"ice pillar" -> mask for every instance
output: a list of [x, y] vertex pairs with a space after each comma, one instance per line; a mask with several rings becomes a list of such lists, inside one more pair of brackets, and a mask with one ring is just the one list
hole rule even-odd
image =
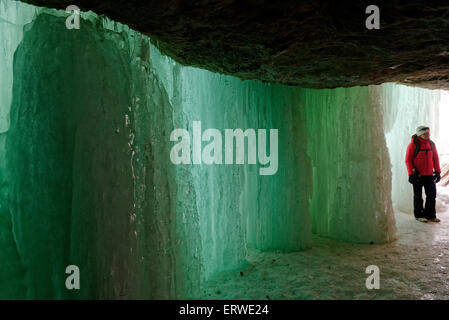
[[[27, 298], [144, 298], [164, 298], [190, 295], [199, 282], [199, 262], [192, 258], [197, 250], [195, 212], [188, 198], [181, 206], [182, 195], [176, 182], [182, 178], [168, 165], [168, 136], [173, 127], [171, 108], [165, 91], [153, 74], [148, 72], [149, 41], [134, 32], [111, 32], [87, 20], [82, 22], [82, 30], [69, 30], [65, 28], [65, 19], [41, 13], [27, 32], [15, 55], [13, 97], [11, 110], [11, 125], [6, 138], [6, 170], [8, 174], [9, 204], [15, 238], [22, 263], [26, 270]], [[81, 272], [81, 291], [69, 291], [65, 287], [65, 268], [69, 265], [77, 265]], [[175, 212], [180, 209], [190, 219], [187, 223]], [[185, 239], [189, 239], [189, 246], [185, 246]]]
[[307, 107], [307, 129], [308, 151], [313, 163], [313, 196], [311, 202], [311, 212], [313, 231], [318, 234], [340, 240], [355, 242], [380, 243], [393, 240], [396, 228], [391, 203], [391, 174], [390, 163], [382, 125], [382, 111], [375, 88], [369, 87], [340, 88], [331, 90], [307, 90], [305, 102]]

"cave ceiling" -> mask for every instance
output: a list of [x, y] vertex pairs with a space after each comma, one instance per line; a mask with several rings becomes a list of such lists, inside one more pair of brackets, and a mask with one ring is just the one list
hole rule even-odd
[[128, 1], [70, 0], [26, 0], [27, 3], [64, 10], [68, 5], [76, 5], [84, 11], [90, 10], [125, 24], [149, 36], [162, 52], [182, 64], [198, 67], [244, 79], [257, 79], [264, 82], [279, 83], [309, 88], [331, 88], [396, 82], [430, 88], [449, 89], [449, 1], [388, 1], [375, 3], [379, 9], [379, 29], [368, 29], [364, 23], [371, 14], [364, 11], [371, 2], [361, 1], [300, 1], [210, 0], [198, 1], [180, 0]]

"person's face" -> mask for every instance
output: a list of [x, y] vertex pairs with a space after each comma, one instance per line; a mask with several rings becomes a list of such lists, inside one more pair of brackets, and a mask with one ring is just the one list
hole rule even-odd
[[421, 135], [422, 138], [425, 139], [429, 139], [430, 137], [430, 130], [426, 132]]

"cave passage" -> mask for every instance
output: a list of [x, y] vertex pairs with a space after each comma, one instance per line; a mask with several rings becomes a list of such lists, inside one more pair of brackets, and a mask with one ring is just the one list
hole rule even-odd
[[[91, 13], [82, 13], [81, 30], [70, 30], [65, 27], [66, 13], [7, 0], [0, 0], [0, 207], [0, 299], [140, 299], [199, 298], [269, 299], [447, 298], [449, 294], [444, 273], [448, 262], [449, 200], [446, 177], [439, 185], [438, 214], [441, 224], [416, 224], [411, 213], [412, 193], [405, 169], [405, 149], [416, 127], [422, 124], [431, 126], [446, 173], [448, 163], [447, 92], [388, 83], [335, 89], [309, 89], [237, 78], [183, 65], [164, 55], [149, 38], [123, 25]], [[267, 165], [261, 162], [223, 165], [189, 163], [177, 166], [169, 158], [174, 143], [169, 137], [174, 130], [183, 129], [193, 137], [195, 121], [223, 133], [229, 128], [262, 130], [277, 130], [277, 172], [267, 175], [258, 174]], [[365, 267], [378, 264], [382, 271], [383, 286], [376, 292], [366, 290]], [[79, 290], [66, 290], [66, 269], [71, 264], [79, 267], [81, 277]], [[190, 158], [195, 159], [203, 149], [188, 148]], [[432, 277], [424, 278], [425, 264], [431, 264]], [[274, 150], [274, 141], [267, 142], [266, 157]]]

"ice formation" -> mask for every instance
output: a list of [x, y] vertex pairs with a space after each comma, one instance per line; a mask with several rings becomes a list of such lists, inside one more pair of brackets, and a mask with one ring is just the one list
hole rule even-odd
[[[407, 141], [416, 123], [396, 124], [405, 100], [395, 100], [397, 91], [415, 102], [422, 99], [431, 104], [424, 91], [392, 85], [316, 90], [239, 79], [181, 65], [160, 53], [150, 39], [124, 26], [88, 13], [84, 14], [80, 30], [65, 29], [65, 13], [32, 7], [8, 0], [0, 0], [1, 85], [0, 98], [0, 170], [1, 194], [0, 229], [1, 261], [8, 261], [0, 266], [0, 297], [39, 298], [190, 298], [199, 296], [203, 283], [220, 272], [245, 266], [248, 249], [285, 252], [310, 248], [312, 233], [338, 240], [360, 243], [385, 243], [396, 238], [391, 198], [391, 166], [387, 147]], [[185, 128], [192, 134], [192, 121], [201, 121], [205, 128], [279, 129], [279, 161], [276, 175], [259, 175], [260, 165], [174, 165], [170, 160], [170, 133], [177, 128]], [[78, 265], [81, 271], [81, 290], [68, 292], [64, 286], [66, 265]], [[400, 148], [390, 148], [393, 167], [403, 165]], [[393, 189], [406, 191], [405, 179], [393, 174]], [[401, 197], [393, 190], [393, 198], [399, 206]], [[417, 103], [416, 110], [424, 110], [427, 104]]]
[[306, 112], [308, 144], [308, 152], [313, 162], [313, 196], [311, 202], [311, 216], [315, 233], [335, 239], [357, 242], [369, 242], [380, 243], [393, 240], [395, 229], [391, 203], [391, 191], [390, 164], [383, 131], [381, 110], [375, 86], [344, 89], [340, 88], [331, 90], [306, 90]]

